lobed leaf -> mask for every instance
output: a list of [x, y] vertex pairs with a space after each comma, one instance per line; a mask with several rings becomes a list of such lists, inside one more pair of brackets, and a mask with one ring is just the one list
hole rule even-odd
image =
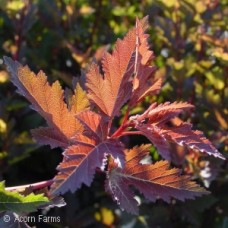
[[202, 132], [196, 131], [191, 130], [191, 125], [187, 123], [182, 123], [175, 124], [175, 121], [170, 127], [169, 121], [176, 117], [185, 110], [189, 109], [193, 107], [191, 104], [181, 102], [177, 102], [171, 103], [167, 102], [163, 104], [157, 105], [157, 103], [153, 103], [143, 114], [130, 117], [130, 120], [138, 130], [150, 140], [157, 148], [162, 157], [168, 160], [171, 160], [171, 148], [170, 143], [176, 142], [181, 146], [186, 146], [192, 149], [195, 149], [213, 156], [218, 157], [224, 159], [223, 155], [219, 153], [209, 140], [204, 137]]
[[87, 136], [88, 137], [94, 137], [97, 142], [102, 142], [102, 141], [107, 139], [108, 133], [108, 120], [107, 118], [96, 113], [88, 110], [89, 111], [84, 111], [80, 113], [76, 116], [82, 125], [84, 129], [83, 134]]
[[64, 159], [62, 163], [61, 162], [57, 168], [59, 172], [54, 179], [54, 183], [51, 189], [52, 194], [55, 195], [60, 193], [64, 193], [69, 190], [73, 192], [80, 188], [83, 183], [90, 187], [96, 168], [103, 169], [106, 163], [106, 158], [107, 154], [113, 155], [116, 159], [123, 154], [123, 149], [121, 144], [119, 141], [111, 139], [100, 143], [101, 144], [96, 144], [94, 140], [86, 137], [80, 136], [80, 144], [78, 139], [78, 145], [74, 145], [67, 148], [64, 153]]
[[181, 125], [170, 128], [166, 128], [162, 131], [162, 135], [168, 140], [171, 140], [177, 143], [182, 146], [185, 145], [190, 148], [196, 150], [200, 150], [198, 151], [203, 152], [218, 158], [225, 159], [225, 158], [212, 144], [206, 137], [205, 139], [203, 132], [199, 131], [195, 131], [191, 129], [192, 125], [187, 123], [186, 123], [181, 124]]
[[[121, 208], [134, 214], [138, 213], [137, 202], [134, 198], [134, 193], [131, 189], [132, 185], [149, 200], [154, 201], [159, 197], [168, 202], [172, 197], [181, 200], [192, 199], [208, 192], [200, 187], [187, 176], [181, 176], [179, 169], [169, 169], [168, 161], [161, 161], [154, 164], [145, 163], [144, 157], [148, 156], [150, 145], [143, 145], [124, 152], [124, 148], [118, 138], [129, 133], [126, 129], [136, 128], [152, 142], [157, 148], [159, 153], [166, 159], [171, 160], [171, 151], [174, 144], [191, 148], [224, 159], [224, 158], [209, 141], [204, 137], [202, 132], [192, 130], [191, 125], [178, 120], [177, 116], [184, 111], [194, 107], [186, 102], [179, 102], [159, 104], [153, 103], [143, 114], [133, 116], [127, 121], [129, 109], [148, 95], [153, 95], [159, 92], [161, 88], [162, 80], [154, 77], [155, 67], [150, 65], [154, 57], [147, 40], [148, 36], [145, 32], [148, 25], [147, 17], [141, 20], [137, 19], [135, 28], [131, 29], [123, 40], [118, 40], [112, 54], [106, 53], [102, 62], [101, 73], [98, 64], [92, 63], [85, 77], [87, 93], [75, 82], [75, 89], [73, 95], [70, 90], [65, 91], [65, 95], [58, 81], [50, 85], [45, 74], [41, 71], [36, 75], [27, 67], [6, 57], [4, 59], [8, 69], [11, 73], [11, 80], [18, 89], [18, 92], [29, 100], [33, 109], [40, 113], [43, 118], [47, 121], [48, 127], [42, 127], [32, 131], [33, 136], [39, 143], [48, 144], [53, 148], [59, 146], [65, 149], [62, 161], [57, 168], [59, 172], [55, 177], [50, 191], [58, 205], [62, 206], [62, 200], [55, 195], [69, 191], [74, 192], [83, 184], [90, 186], [97, 168], [103, 171], [108, 164], [106, 188], [118, 202]], [[129, 100], [127, 113], [122, 124], [116, 132], [109, 138], [109, 133], [113, 118], [119, 115], [121, 107]], [[21, 196], [15, 196], [23, 200], [28, 204], [26, 211], [36, 207], [39, 201], [36, 197], [29, 193], [27, 201]], [[89, 99], [98, 109], [97, 114], [89, 109]], [[3, 202], [3, 208], [10, 209], [11, 201]], [[8, 194], [3, 191], [2, 197]], [[9, 194], [9, 199], [14, 196]], [[15, 211], [20, 209], [14, 207]]]
[[69, 146], [69, 143], [67, 139], [62, 137], [64, 136], [58, 131], [54, 128], [46, 127], [40, 127], [36, 129], [32, 129], [31, 131], [33, 138], [37, 139], [36, 140], [39, 144], [50, 145], [52, 149], [57, 147], [66, 148]]
[[149, 36], [149, 35], [144, 33], [147, 27], [147, 23], [143, 26], [141, 25], [139, 20], [136, 20], [136, 27], [137, 31], [136, 42], [136, 51], [135, 66], [134, 73], [135, 75], [133, 79], [133, 91], [130, 102], [129, 101], [130, 105], [131, 106], [135, 104], [141, 100], [141, 99], [150, 94], [152, 95], [156, 94], [160, 91], [161, 87], [162, 81], [161, 79], [155, 79], [154, 76], [155, 70], [156, 70], [154, 66], [151, 66], [151, 62], [154, 58], [154, 54], [153, 53], [150, 49], [150, 45], [149, 45], [147, 40]]
[[108, 178], [106, 182], [106, 191], [110, 192], [115, 200], [116, 200], [122, 209], [127, 211], [133, 214], [138, 214], [137, 202], [134, 198], [134, 194], [130, 187], [133, 186], [149, 200], [153, 202], [159, 197], [169, 203], [172, 197], [183, 201], [186, 199], [193, 199], [204, 194], [209, 194], [206, 190], [202, 188], [194, 182], [190, 180], [190, 177], [185, 175], [181, 176], [179, 169], [168, 169], [170, 164], [166, 161], [160, 161], [153, 164], [140, 164], [141, 158], [149, 153], [150, 145], [142, 145], [142, 146], [134, 148], [126, 152], [126, 163], [124, 169], [119, 168], [113, 163], [110, 164], [109, 169], [107, 174]]
[[76, 106], [74, 101], [78, 99], [79, 95], [77, 94], [73, 96], [71, 110], [69, 110], [64, 100], [64, 96], [63, 91], [58, 81], [57, 81], [51, 85], [47, 82], [47, 78], [45, 74], [41, 71], [36, 75], [26, 66], [22, 66], [19, 62], [13, 60], [7, 57], [4, 57], [5, 64], [7, 65], [8, 69], [11, 73], [11, 80], [17, 88], [17, 92], [24, 96], [28, 100], [30, 101], [32, 109], [36, 111], [46, 120], [49, 127], [44, 129], [45, 128], [38, 129], [33, 131], [35, 140], [36, 138], [39, 143], [45, 144], [49, 144], [53, 147], [59, 146], [64, 147], [69, 144], [70, 138], [77, 132], [82, 130], [82, 127], [78, 121], [75, 117], [75, 109], [77, 110]]
[[[194, 106], [186, 102], [173, 102], [175, 103], [166, 102], [158, 105], [156, 101], [154, 104], [153, 102], [150, 106], [142, 115], [138, 116], [137, 117], [137, 121], [142, 121], [146, 119], [150, 119], [148, 121], [149, 123], [153, 123], [157, 125], [159, 124], [160, 125], [167, 122], [173, 118], [178, 116], [181, 113], [189, 109], [194, 108]], [[134, 119], [134, 117], [131, 118]]]
[[115, 139], [107, 139], [107, 124], [106, 120], [99, 115], [91, 111], [87, 110], [78, 114], [77, 117], [80, 121], [84, 128], [84, 134], [78, 134], [74, 136], [74, 145], [67, 148], [63, 154], [64, 156], [63, 162], [58, 165], [57, 169], [59, 172], [54, 179], [54, 183], [51, 189], [53, 195], [60, 193], [63, 193], [69, 190], [73, 192], [79, 188], [83, 183], [89, 186], [93, 179], [97, 167], [98, 168], [103, 169], [106, 163], [107, 155], [111, 155], [116, 161], [119, 165], [123, 165], [124, 160], [124, 156], [123, 147], [121, 142]]
[[152, 125], [146, 124], [139, 124], [136, 126], [138, 130], [140, 130], [142, 134], [146, 136], [153, 144], [157, 149], [159, 154], [165, 159], [170, 160], [171, 160], [171, 154], [169, 144], [166, 139], [161, 133], [161, 129], [151, 124]]
[[118, 40], [112, 55], [108, 53], [105, 54], [102, 63], [102, 69], [104, 72], [104, 76], [100, 74], [99, 67], [93, 63], [90, 67], [88, 72], [86, 75], [86, 85], [88, 90], [89, 98], [107, 115], [111, 118], [118, 115], [121, 107], [131, 97], [132, 91], [132, 83], [129, 81], [135, 72], [135, 68], [138, 60], [136, 54], [138, 46], [137, 40], [143, 33], [145, 29], [147, 22], [147, 18], [145, 18], [141, 21], [137, 20], [137, 26], [129, 31], [123, 40]]

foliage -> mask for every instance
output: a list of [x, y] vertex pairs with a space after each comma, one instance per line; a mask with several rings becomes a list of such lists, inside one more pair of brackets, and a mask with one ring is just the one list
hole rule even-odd
[[[14, 0], [0, 3], [0, 40], [1, 46], [0, 55], [11, 55], [14, 59], [27, 64], [35, 71], [42, 68], [50, 77], [51, 81], [58, 79], [63, 86], [70, 86], [73, 77], [95, 57], [99, 64], [104, 51], [111, 47], [117, 37], [122, 37], [133, 25], [135, 18], [150, 14], [149, 41], [154, 52], [151, 58], [157, 69], [156, 74], [154, 66], [146, 71], [138, 70], [143, 77], [134, 79], [135, 94], [130, 103], [129, 117], [138, 113], [145, 118], [145, 124], [165, 135], [170, 140], [169, 129], [164, 129], [162, 122], [158, 129], [154, 127], [158, 119], [164, 118], [164, 125], [172, 129], [186, 121], [184, 128], [205, 142], [200, 133], [195, 128], [202, 131], [222, 154], [227, 157], [227, 100], [228, 95], [227, 58], [227, 1], [162, 1], [78, 1], [40, 0], [23, 2]], [[140, 217], [132, 216], [117, 210], [103, 190], [105, 176], [100, 173], [95, 174], [91, 189], [83, 186], [74, 194], [64, 194], [68, 205], [63, 209], [48, 209], [50, 215], [61, 215], [61, 223], [70, 226], [90, 226], [99, 222], [109, 226], [129, 224], [136, 227], [143, 226], [198, 226], [220, 227], [226, 225], [227, 201], [227, 183], [225, 177], [227, 173], [227, 163], [219, 159], [210, 158], [203, 153], [182, 146], [182, 139], [175, 133], [176, 144], [172, 139], [163, 151], [164, 144], [155, 142], [154, 137], [158, 135], [155, 131], [149, 138], [155, 146], [150, 148], [150, 155], [154, 163], [162, 157], [169, 160], [179, 168], [183, 168], [185, 173], [200, 181], [210, 190], [212, 194], [183, 204], [174, 200], [169, 204], [164, 204], [160, 200], [151, 204], [134, 191], [138, 203], [147, 202], [140, 205]], [[49, 127], [38, 127], [45, 124], [41, 117], [29, 109], [25, 100], [14, 94], [14, 89], [8, 82], [9, 76], [3, 65], [0, 72], [0, 127], [1, 169], [2, 179], [6, 179], [7, 186], [33, 182], [53, 178], [55, 168], [61, 160], [60, 150], [55, 148], [59, 146], [66, 149], [66, 155], [72, 152], [67, 150], [68, 142], [62, 142], [63, 135], [67, 138], [69, 123], [63, 126], [64, 131], [55, 131], [56, 135], [51, 144], [53, 151], [46, 147], [39, 147], [32, 140], [28, 130], [35, 128], [31, 133], [37, 142], [50, 144], [50, 135], [53, 135], [53, 124], [50, 116], [40, 113], [47, 121]], [[76, 80], [73, 84], [74, 92], [66, 89], [64, 96], [71, 98], [65, 101], [71, 113], [77, 113], [89, 105], [86, 94], [82, 92], [83, 83]], [[145, 144], [149, 142], [145, 137], [138, 135], [124, 136], [120, 138], [127, 148], [132, 148], [136, 145]], [[169, 121], [164, 109], [173, 103], [182, 106], [184, 100], [189, 102], [183, 113], [181, 108], [172, 111], [172, 115], [181, 115], [181, 119], [175, 118]], [[119, 118], [111, 119], [114, 132], [124, 121], [124, 116], [128, 112], [125, 104], [119, 114]], [[120, 104], [113, 99], [108, 111], [108, 118], [116, 113]], [[148, 118], [145, 110], [152, 104], [151, 108], [159, 111]], [[144, 79], [148, 87], [138, 87], [137, 83]], [[106, 103], [97, 106], [94, 111], [105, 110]], [[83, 115], [81, 119], [73, 119], [83, 127]], [[143, 94], [150, 87], [153, 95]], [[153, 72], [155, 80], [150, 80], [150, 74], [145, 72]], [[93, 101], [93, 93], [91, 89], [88, 98]], [[161, 83], [163, 78], [163, 88], [157, 96]], [[87, 70], [87, 88], [89, 91], [89, 78]], [[101, 141], [97, 138], [93, 140], [93, 145]], [[82, 106], [74, 105], [83, 99]], [[135, 124], [137, 119], [134, 117], [130, 120]], [[140, 94], [146, 96], [144, 100], [140, 99]], [[193, 113], [190, 103], [196, 107]], [[107, 214], [111, 221], [103, 219]], [[216, 151], [213, 146], [206, 150]], [[113, 162], [111, 158], [107, 159], [108, 164]], [[192, 131], [189, 122], [194, 123]], [[55, 84], [55, 91], [60, 85]], [[131, 87], [125, 86], [126, 92]], [[134, 105], [135, 100], [140, 100]], [[65, 107], [61, 111], [66, 112]], [[199, 146], [198, 141], [194, 144]]]
[[108, 177], [106, 183], [106, 189], [113, 194], [113, 198], [118, 201], [121, 208], [125, 210], [134, 214], [138, 214], [137, 202], [134, 198], [134, 194], [128, 187], [133, 186], [137, 188], [146, 198], [153, 202], [155, 202], [158, 196], [164, 200], [170, 202], [171, 197], [184, 201], [186, 198], [190, 199], [194, 199], [196, 196], [207, 193], [207, 192], [191, 181], [189, 176], [183, 176], [179, 177], [181, 171], [177, 169], [168, 170], [169, 165], [167, 161], [161, 161], [154, 164], [140, 164], [140, 162], [145, 156], [149, 154], [150, 145], [143, 145], [140, 147], [135, 147], [129, 151], [126, 152], [126, 163], [123, 169], [119, 168], [114, 162], [109, 165], [108, 172]]
[[27, 213], [32, 212], [37, 210], [37, 208], [49, 202], [48, 198], [46, 197], [42, 194], [38, 194], [36, 195], [33, 193], [28, 194], [25, 196], [22, 195], [17, 192], [13, 192], [5, 190], [4, 182], [0, 182], [0, 200], [1, 198], [0, 205], [0, 211], [9, 211], [19, 213]]

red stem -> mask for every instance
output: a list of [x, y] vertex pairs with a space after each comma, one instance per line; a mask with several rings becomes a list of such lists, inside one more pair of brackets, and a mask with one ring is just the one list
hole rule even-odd
[[115, 138], [120, 136], [124, 130], [125, 129], [128, 127], [127, 120], [128, 122], [129, 111], [130, 113], [129, 106], [124, 117], [124, 119], [122, 123], [119, 128], [115, 131], [111, 137], [111, 138]]
[[142, 135], [142, 132], [138, 131], [124, 131], [126, 132], [122, 132], [121, 135], [121, 136], [128, 135]]
[[5, 188], [5, 190], [10, 191], [19, 191], [20, 189], [23, 190], [26, 188], [28, 188], [28, 187], [32, 189], [32, 190], [36, 190], [41, 189], [47, 187], [49, 187], [53, 182], [53, 180], [45, 180], [47, 181], [43, 181], [31, 184], [23, 185], [19, 186], [9, 187]]
[[124, 117], [124, 119], [122, 125], [125, 125], [128, 119], [129, 113], [130, 112], [129, 107], [128, 108]]

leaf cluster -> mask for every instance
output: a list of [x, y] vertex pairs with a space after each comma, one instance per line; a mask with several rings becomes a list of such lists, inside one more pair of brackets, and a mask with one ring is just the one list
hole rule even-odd
[[[121, 129], [117, 135], [122, 131], [123, 135], [118, 138], [126, 148], [132, 148], [136, 145], [153, 143], [148, 149], [146, 159], [152, 157], [152, 165], [163, 158], [168, 160], [193, 178], [201, 181], [203, 185], [211, 191], [212, 195], [198, 198], [194, 201], [179, 203], [172, 199], [169, 205], [158, 201], [149, 205], [136, 186], [129, 184], [127, 190], [132, 191], [140, 207], [140, 218], [117, 211], [103, 190], [105, 176], [113, 173], [107, 169], [112, 164], [118, 172], [118, 180], [122, 180], [120, 168], [121, 160], [115, 157], [113, 163], [111, 155], [105, 156], [102, 169], [96, 168], [91, 189], [83, 186], [73, 195], [66, 194], [67, 206], [60, 215], [72, 226], [96, 224], [95, 220], [107, 225], [130, 223], [137, 227], [147, 224], [149, 226], [189, 226], [189, 224], [215, 227], [224, 225], [226, 221], [227, 203], [226, 190], [226, 163], [198, 151], [215, 151], [213, 147], [201, 147], [199, 141], [205, 143], [205, 139], [199, 132], [191, 130], [190, 122], [193, 123], [193, 129], [200, 129], [220, 152], [226, 157], [227, 145], [227, 84], [227, 40], [225, 31], [227, 30], [227, 18], [226, 1], [215, 2], [198, 0], [190, 1], [89, 1], [62, 1], [58, 0], [42, 1], [20, 1], [14, 0], [0, 2], [0, 56], [6, 55], [27, 64], [35, 71], [42, 69], [49, 75], [49, 82], [58, 79], [61, 85], [71, 86], [72, 77], [80, 73], [80, 68], [84, 68], [95, 57], [99, 66], [99, 72], [105, 79], [104, 70], [100, 64], [104, 52], [111, 48], [117, 37], [123, 37], [135, 21], [135, 17], [150, 14], [149, 40], [156, 58], [152, 60], [153, 69], [158, 68], [152, 77], [159, 84], [163, 81], [162, 91], [155, 90], [135, 104], [124, 103], [118, 114], [111, 122], [109, 137], [124, 123], [124, 116], [128, 110], [128, 117], [133, 117], [129, 128]], [[9, 186], [52, 178], [55, 174], [55, 167], [62, 159], [58, 145], [65, 150], [69, 145], [74, 145], [74, 141], [66, 135], [68, 125], [64, 126], [64, 134], [59, 129], [61, 125], [56, 126], [48, 114], [49, 107], [42, 106], [45, 110], [42, 116], [46, 117], [48, 127], [38, 127], [44, 125], [44, 119], [29, 108], [26, 101], [14, 93], [14, 88], [9, 82], [9, 75], [4, 66], [1, 66], [0, 77], [0, 145], [1, 173]], [[85, 108], [76, 106], [83, 100], [91, 101], [85, 106], [92, 111], [106, 116], [100, 107], [113, 111], [106, 103], [97, 105], [92, 102], [90, 95], [79, 91], [87, 88], [85, 85], [74, 82], [72, 91], [66, 88], [63, 99], [71, 113], [76, 114]], [[134, 115], [142, 115], [150, 105], [155, 111], [150, 119], [144, 115], [145, 121], [150, 127], [149, 131], [140, 125]], [[38, 142], [48, 144], [54, 149], [50, 151], [49, 147], [40, 147], [33, 142], [29, 131], [33, 128], [37, 128], [31, 132]], [[165, 109], [173, 106], [175, 102], [180, 107], [172, 111], [175, 118], [166, 115]], [[199, 146], [197, 150], [193, 145], [184, 143], [183, 139], [187, 140], [193, 137], [194, 145]], [[190, 133], [181, 138], [179, 133], [182, 129]], [[111, 106], [119, 109], [114, 98]], [[178, 132], [170, 137], [170, 128]], [[59, 213], [59, 210], [52, 209], [49, 213]], [[106, 191], [112, 194], [112, 189], [108, 189], [106, 184]], [[58, 122], [58, 115], [54, 115], [54, 120]], [[163, 118], [164, 123], [155, 122]], [[188, 123], [181, 127], [183, 120]], [[100, 141], [96, 138], [93, 145]], [[133, 83], [137, 88], [137, 79]], [[144, 129], [143, 135], [138, 132]], [[109, 96], [109, 91], [103, 91]], [[61, 110], [61, 105], [55, 104]], [[129, 151], [124, 149], [124, 155]], [[191, 105], [196, 107], [194, 112]], [[58, 91], [57, 84], [54, 90]], [[77, 117], [76, 122], [81, 123]], [[158, 140], [160, 134], [164, 135]], [[76, 211], [72, 217], [72, 211]]]
[[[224, 159], [223, 155], [218, 152], [209, 140], [205, 138], [202, 132], [191, 130], [191, 124], [180, 121], [175, 121], [178, 115], [186, 109], [192, 108], [191, 104], [179, 102], [159, 104], [153, 103], [141, 114], [129, 116], [129, 112], [134, 106], [148, 95], [158, 93], [161, 88], [161, 79], [154, 77], [154, 67], [150, 65], [154, 57], [147, 41], [148, 35], [144, 33], [148, 25], [147, 18], [137, 19], [135, 27], [129, 31], [123, 40], [118, 40], [112, 54], [106, 53], [102, 61], [102, 75], [97, 64], [92, 64], [85, 75], [85, 92], [78, 83], [73, 94], [65, 95], [58, 81], [50, 85], [45, 74], [41, 71], [36, 75], [27, 66], [23, 66], [18, 62], [4, 56], [5, 62], [11, 74], [11, 80], [16, 87], [18, 92], [30, 101], [32, 109], [38, 112], [46, 120], [48, 127], [32, 130], [33, 136], [40, 144], [49, 144], [52, 148], [61, 147], [65, 149], [63, 153], [63, 161], [57, 166], [58, 174], [53, 178], [54, 183], [51, 185], [50, 194], [54, 196], [70, 191], [75, 192], [82, 184], [91, 185], [96, 169], [107, 172], [106, 191], [110, 192], [121, 208], [134, 214], [138, 214], [137, 203], [134, 199], [134, 193], [127, 187], [134, 186], [150, 201], [155, 201], [158, 197], [168, 202], [173, 197], [181, 200], [192, 199], [207, 192], [191, 181], [189, 176], [180, 176], [180, 171], [176, 169], [167, 170], [169, 166], [166, 161], [153, 164], [141, 164], [141, 160], [149, 154], [150, 145], [143, 145], [127, 151], [121, 141], [122, 136], [138, 134], [145, 135], [153, 144], [164, 159], [170, 160], [172, 151], [169, 144], [173, 142], [210, 155]], [[117, 130], [112, 132], [113, 119], [118, 116], [125, 103], [127, 103], [127, 110], [121, 124]], [[78, 105], [79, 98], [81, 103]]]

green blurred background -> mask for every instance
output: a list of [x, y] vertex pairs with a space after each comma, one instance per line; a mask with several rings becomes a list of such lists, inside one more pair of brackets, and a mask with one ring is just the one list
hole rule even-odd
[[[9, 81], [9, 76], [2, 62], [2, 56], [7, 55], [22, 63], [27, 64], [36, 72], [41, 69], [48, 75], [49, 81], [60, 80], [63, 86], [71, 86], [71, 82], [74, 76], [79, 76], [84, 69], [95, 59], [100, 62], [104, 51], [111, 51], [117, 38], [122, 38], [130, 28], [134, 26], [135, 18], [149, 15], [149, 41], [156, 57], [154, 63], [157, 67], [157, 76], [164, 79], [163, 89], [157, 97], [147, 97], [145, 101], [136, 107], [132, 112], [140, 112], [152, 102], [177, 101], [183, 100], [194, 104], [197, 109], [183, 117], [194, 124], [194, 128], [201, 130], [227, 158], [228, 144], [228, 5], [227, 0], [141, 0], [98, 0], [94, 1], [72, 0], [0, 0], [0, 156], [0, 171], [1, 179], [6, 181], [6, 186], [11, 186], [31, 183], [52, 178], [56, 173], [55, 169], [62, 158], [60, 149], [51, 150], [48, 146], [39, 146], [31, 139], [30, 130], [45, 124], [44, 120], [30, 108], [26, 100], [22, 97], [15, 93], [15, 88]], [[62, 208], [54, 208], [41, 213], [54, 216], [61, 216], [61, 224], [30, 224], [39, 227], [137, 227], [228, 227], [228, 170], [227, 163], [192, 151], [187, 152], [181, 148], [176, 148], [173, 157], [173, 164], [182, 169], [213, 193], [209, 196], [185, 203], [174, 201], [170, 204], [159, 201], [155, 203], [148, 203], [141, 197], [140, 216], [132, 216], [118, 209], [118, 207], [104, 191], [104, 176], [96, 176], [91, 188], [84, 186], [74, 194], [68, 193], [64, 197], [68, 205]], [[127, 142], [129, 147], [149, 141], [142, 137], [136, 137]], [[151, 152], [153, 160], [160, 160], [155, 148]]]

